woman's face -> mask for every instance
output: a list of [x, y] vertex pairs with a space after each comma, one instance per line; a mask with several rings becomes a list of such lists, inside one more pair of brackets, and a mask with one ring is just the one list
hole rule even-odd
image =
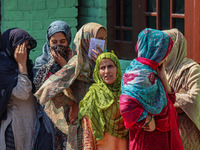
[[54, 45], [59, 45], [68, 46], [68, 43], [66, 38], [64, 34], [65, 33], [59, 32], [54, 34], [50, 37], [50, 38], [49, 42], [51, 47], [56, 46]]
[[104, 49], [106, 47], [107, 43], [107, 32], [104, 28], [100, 28], [97, 33], [95, 38], [98, 39], [105, 40], [105, 44]]
[[109, 59], [105, 58], [107, 59], [102, 59], [100, 63], [99, 70], [100, 75], [105, 83], [108, 84], [113, 84], [116, 80], [117, 72], [117, 68], [111, 59]]
[[[31, 47], [31, 46], [28, 40], [24, 42], [25, 44], [25, 46], [27, 50], [32, 48]], [[16, 46], [15, 51], [17, 48]], [[23, 44], [22, 42], [21, 46]]]
[[28, 40], [26, 41], [25, 42], [25, 46], [27, 49], [31, 49], [31, 46]]

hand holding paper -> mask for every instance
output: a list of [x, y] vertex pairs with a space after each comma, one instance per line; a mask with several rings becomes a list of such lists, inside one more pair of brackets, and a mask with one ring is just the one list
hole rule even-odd
[[91, 50], [93, 49], [99, 52], [100, 53], [97, 47], [98, 46], [103, 50], [104, 50], [105, 40], [95, 39], [96, 38], [91, 38], [90, 43], [90, 45], [88, 55], [89, 58], [92, 59], [91, 56], [91, 52], [93, 55], [97, 55]]

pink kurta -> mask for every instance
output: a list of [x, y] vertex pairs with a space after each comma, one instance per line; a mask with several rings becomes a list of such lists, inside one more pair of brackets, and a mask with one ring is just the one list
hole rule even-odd
[[[145, 121], [143, 120], [139, 122], [137, 122], [138, 119], [143, 111], [143, 108], [137, 100], [129, 96], [125, 95], [121, 95], [120, 100], [120, 108], [125, 109], [127, 109], [127, 105], [130, 111], [125, 111], [125, 113], [122, 113], [126, 127], [129, 128], [129, 149], [132, 150], [183, 150], [183, 149], [180, 136], [178, 130], [178, 125], [177, 116], [174, 106], [173, 108], [173, 104], [175, 101], [175, 93], [171, 94], [167, 94], [169, 95], [168, 102], [167, 106], [163, 109], [161, 113], [155, 116], [154, 117], [156, 125], [156, 130], [152, 132], [147, 132], [142, 129], [142, 125], [143, 126]], [[130, 102], [130, 104], [124, 103], [123, 102], [125, 99]]]

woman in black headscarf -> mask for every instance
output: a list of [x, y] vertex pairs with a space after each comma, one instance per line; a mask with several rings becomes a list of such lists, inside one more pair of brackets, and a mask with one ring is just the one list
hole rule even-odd
[[33, 80], [32, 66], [32, 62], [29, 58], [29, 53], [31, 49], [35, 48], [37, 44], [35, 40], [25, 31], [21, 29], [17, 28], [9, 29], [2, 34], [0, 42], [0, 104], [0, 138], [0, 142], [1, 150], [11, 149], [15, 149], [26, 150], [31, 149], [33, 133], [34, 124], [36, 116], [35, 100], [33, 96], [32, 91], [34, 90], [32, 82]]

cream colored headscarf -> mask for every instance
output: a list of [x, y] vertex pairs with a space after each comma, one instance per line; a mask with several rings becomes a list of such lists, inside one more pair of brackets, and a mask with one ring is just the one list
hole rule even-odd
[[200, 68], [199, 64], [192, 60], [187, 58], [187, 43], [185, 38], [181, 32], [177, 29], [172, 29], [171, 30], [167, 30], [163, 31], [166, 32], [172, 39], [174, 43], [173, 47], [168, 57], [166, 64], [166, 69], [168, 80], [170, 84], [174, 89], [176, 93], [176, 102], [187, 115], [196, 125], [199, 130], [200, 130]]
[[[95, 65], [95, 63], [90, 60], [88, 56], [89, 46], [90, 40], [92, 37], [96, 37], [97, 33], [98, 33], [99, 29], [103, 28], [106, 30], [103, 26], [97, 23], [95, 23], [91, 22], [84, 25], [79, 30], [76, 34], [75, 38], [73, 42], [73, 47], [72, 49], [75, 54], [64, 67], [49, 77], [34, 95], [38, 98], [40, 104], [45, 107], [44, 109], [47, 114], [58, 129], [60, 129], [63, 133], [68, 134], [68, 126], [65, 118], [64, 105], [66, 105], [66, 101], [69, 99], [73, 100], [77, 102], [79, 101], [75, 98], [74, 94], [82, 94], [80, 93], [73, 93], [70, 87], [76, 79], [90, 84], [93, 83], [92, 72], [93, 74], [93, 69]], [[58, 109], [54, 104], [60, 103]], [[59, 102], [55, 102], [58, 101], [59, 99]], [[63, 91], [64, 95], [62, 93]]]

